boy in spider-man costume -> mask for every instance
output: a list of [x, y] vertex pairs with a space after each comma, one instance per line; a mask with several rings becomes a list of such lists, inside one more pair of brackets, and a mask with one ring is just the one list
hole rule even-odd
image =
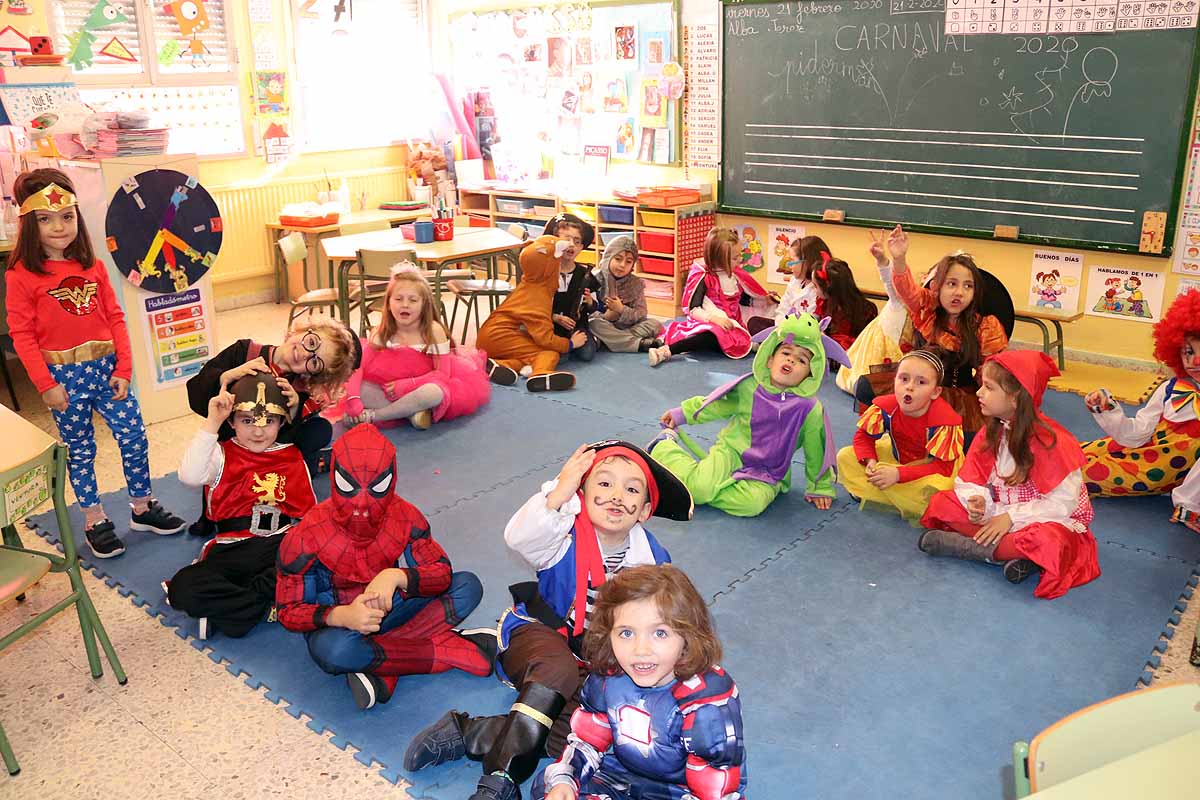
[[279, 551], [277, 595], [279, 621], [289, 630], [305, 633], [310, 656], [329, 674], [345, 674], [355, 701], [363, 710], [390, 699], [399, 675], [440, 673], [455, 667], [482, 677], [491, 673], [491, 659], [475, 644], [452, 629], [478, 605], [483, 592], [478, 578], [470, 572], [452, 572], [448, 556], [431, 537], [429, 524], [418, 509], [395, 494], [395, 447], [371, 424], [354, 427], [333, 445], [332, 497], [316, 506], [286, 536]]

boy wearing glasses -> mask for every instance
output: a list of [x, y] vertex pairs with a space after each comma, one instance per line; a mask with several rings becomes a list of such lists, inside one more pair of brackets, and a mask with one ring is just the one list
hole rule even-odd
[[[248, 339], [240, 339], [213, 357], [187, 383], [189, 406], [198, 415], [207, 417], [210, 401], [240, 378], [257, 373], [270, 373], [283, 381], [284, 390], [293, 389], [300, 400], [287, 424], [280, 432], [280, 442], [295, 445], [312, 472], [316, 472], [319, 455], [332, 439], [332, 425], [318, 414], [323, 407], [333, 402], [361, 359], [361, 346], [356, 336], [342, 323], [324, 317], [296, 320], [281, 345], [263, 345]], [[207, 536], [214, 533], [212, 523], [202, 511], [200, 518], [188, 528], [190, 534]], [[233, 437], [233, 429], [227, 421], [218, 430], [219, 442]]]
[[[274, 601], [277, 557], [284, 532], [317, 505], [310, 477], [298, 448], [278, 441], [299, 403], [299, 396], [286, 382], [265, 372], [244, 376], [210, 400], [207, 417], [184, 454], [178, 477], [186, 485], [206, 487], [206, 507], [218, 533], [203, 548], [199, 558], [164, 584], [170, 605], [198, 619], [198, 638], [205, 641], [215, 629], [230, 637], [244, 637], [266, 614]], [[232, 426], [234, 437], [219, 442], [219, 430]]]

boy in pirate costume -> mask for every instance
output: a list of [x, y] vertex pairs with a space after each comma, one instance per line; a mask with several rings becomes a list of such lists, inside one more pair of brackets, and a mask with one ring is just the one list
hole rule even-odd
[[[275, 599], [277, 553], [285, 531], [317, 503], [302, 452], [294, 445], [277, 442], [281, 427], [290, 419], [300, 398], [289, 386], [286, 393], [273, 375], [260, 373], [246, 376], [210, 400], [207, 418], [184, 455], [178, 476], [186, 485], [206, 487], [207, 516], [215, 523], [217, 535], [205, 545], [198, 560], [178, 572], [166, 585], [170, 605], [199, 619], [199, 639], [207, 639], [214, 629], [234, 638], [244, 636], [267, 614]], [[219, 432], [226, 419], [233, 426], [234, 438], [219, 442]]]

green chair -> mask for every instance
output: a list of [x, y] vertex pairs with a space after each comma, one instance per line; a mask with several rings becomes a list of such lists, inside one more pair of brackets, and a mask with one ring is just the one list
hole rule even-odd
[[1083, 709], [1061, 720], [1040, 733], [1030, 743], [1016, 742], [1013, 747], [1015, 797], [1019, 798], [1064, 782], [1118, 760], [1200, 729], [1200, 683], [1180, 683], [1146, 688], [1114, 697]]
[[[0, 407], [0, 427], [7, 444], [0, 462], [0, 523], [4, 543], [0, 548], [0, 604], [20, 596], [48, 572], [67, 573], [72, 592], [49, 608], [0, 638], [0, 651], [60, 613], [73, 606], [78, 614], [84, 645], [92, 676], [97, 679], [104, 674], [96, 641], [102, 648], [120, 684], [126, 684], [127, 677], [86, 589], [64, 496], [66, 477], [67, 448], [8, 409]], [[52, 496], [63, 556], [21, 548], [14, 522], [44, 500]], [[10, 774], [17, 775], [19, 765], [2, 727], [0, 727], [0, 753]], [[10, 497], [23, 504], [13, 508], [4, 507]]]

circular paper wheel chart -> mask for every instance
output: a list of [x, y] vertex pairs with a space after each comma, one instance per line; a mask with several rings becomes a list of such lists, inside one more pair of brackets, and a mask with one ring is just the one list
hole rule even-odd
[[133, 284], [151, 292], [162, 294], [182, 291], [200, 279], [214, 262], [222, 244], [222, 221], [218, 207], [210, 194], [194, 177], [170, 169], [154, 169], [126, 178], [111, 199], [106, 218], [107, 247], [118, 269]]

